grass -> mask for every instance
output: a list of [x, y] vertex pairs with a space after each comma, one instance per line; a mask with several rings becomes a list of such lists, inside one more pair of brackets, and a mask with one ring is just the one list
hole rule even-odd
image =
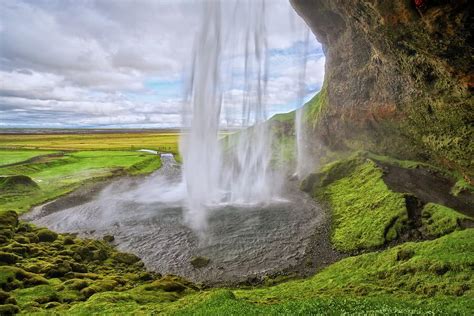
[[[161, 166], [161, 160], [153, 155], [136, 151], [140, 149], [149, 149], [174, 153], [179, 161], [178, 147], [179, 133], [167, 132], [154, 132], [136, 133], [118, 133], [22, 134], [0, 135], [0, 175], [20, 175], [29, 177], [39, 186], [39, 190], [25, 194], [25, 190], [8, 190], [0, 193], [0, 212], [10, 209], [25, 212], [33, 206], [47, 201], [72, 191], [87, 182], [94, 181], [118, 174], [124, 174], [137, 175], [150, 173]], [[27, 160], [37, 157], [33, 162]]]
[[[334, 162], [324, 166], [319, 173], [311, 174], [302, 184], [303, 189], [311, 193], [316, 197], [326, 200], [332, 211], [333, 223], [331, 240], [336, 249], [345, 252], [350, 252], [364, 250], [372, 250], [398, 238], [412, 228], [413, 220], [408, 216], [407, 201], [409, 195], [393, 192], [385, 183], [383, 179], [383, 172], [373, 159], [406, 168], [421, 167], [416, 162], [404, 161], [399, 161], [386, 157], [371, 155], [364, 153], [357, 153], [349, 157]], [[470, 219], [454, 210], [437, 204], [428, 203], [422, 211], [421, 227], [418, 228], [423, 238], [437, 238], [460, 228], [461, 221]]]
[[455, 230], [459, 229], [459, 222], [463, 220], [468, 219], [468, 217], [449, 208], [444, 206], [432, 203], [428, 203], [422, 210], [422, 221], [424, 230], [426, 235], [430, 238], [434, 238], [442, 236]]
[[30, 177], [41, 189], [26, 195], [20, 191], [16, 192], [8, 192], [0, 194], [0, 212], [11, 209], [21, 212], [25, 212], [31, 207], [64, 194], [70, 192], [86, 182], [109, 177], [116, 174], [125, 173], [134, 175], [150, 173], [161, 166], [161, 162], [158, 156], [147, 153], [127, 151], [81, 151], [77, 152], [68, 152], [61, 156], [57, 157], [44, 157], [32, 163], [22, 164], [12, 166], [0, 167], [0, 174], [5, 175], [24, 175]]
[[62, 150], [128, 150], [149, 149], [174, 153], [178, 153], [179, 133], [163, 132], [158, 132], [154, 133], [116, 133], [60, 134], [40, 134], [28, 135], [22, 134], [4, 135], [0, 135], [0, 148], [14, 149], [39, 149]]
[[337, 249], [343, 251], [351, 251], [377, 247], [397, 237], [400, 224], [407, 220], [407, 213], [404, 196], [389, 189], [382, 178], [383, 172], [372, 160], [357, 156], [326, 165], [316, 177], [318, 178], [313, 194], [324, 198], [329, 202], [333, 215], [333, 225], [332, 242]]
[[36, 150], [0, 150], [0, 166], [12, 164], [21, 162], [32, 158], [37, 156], [44, 155], [55, 153], [54, 151]]

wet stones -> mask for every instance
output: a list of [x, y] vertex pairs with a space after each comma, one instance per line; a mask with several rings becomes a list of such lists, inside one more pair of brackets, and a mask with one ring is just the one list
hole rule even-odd
[[210, 259], [206, 257], [200, 256], [196, 256], [192, 258], [190, 262], [193, 267], [197, 269], [203, 268], [207, 266], [210, 262]]
[[141, 260], [135, 255], [127, 253], [125, 253], [117, 252], [119, 253], [115, 253], [112, 258], [116, 261], [122, 263], [130, 265], [136, 263]]
[[116, 238], [112, 235], [106, 235], [104, 236], [103, 237], [103, 241], [107, 242], [108, 243], [112, 243], [115, 239]]

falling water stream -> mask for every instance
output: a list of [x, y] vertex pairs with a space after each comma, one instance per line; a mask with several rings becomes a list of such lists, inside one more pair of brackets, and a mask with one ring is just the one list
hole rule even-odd
[[[270, 169], [271, 151], [271, 137], [268, 124], [263, 123], [267, 119], [266, 98], [266, 88], [268, 77], [268, 54], [265, 24], [265, 1], [244, 1], [232, 8], [223, 8], [223, 3], [216, 1], [204, 2], [202, 24], [197, 36], [184, 115], [184, 137], [182, 142], [183, 162], [183, 180], [186, 185], [186, 221], [195, 231], [204, 231], [206, 227], [208, 210], [221, 204], [244, 205], [267, 204], [278, 198], [279, 188], [276, 176]], [[229, 68], [224, 65], [241, 57], [244, 78], [241, 89], [242, 96], [241, 111], [241, 127], [247, 129], [229, 137], [226, 159], [219, 137], [223, 104], [223, 89], [228, 87], [226, 75], [222, 71]]]

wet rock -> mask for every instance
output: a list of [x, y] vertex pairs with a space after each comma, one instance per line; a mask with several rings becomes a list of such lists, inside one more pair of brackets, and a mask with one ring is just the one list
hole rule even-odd
[[116, 238], [112, 235], [105, 235], [104, 237], [103, 235], [103, 240], [108, 243], [112, 243], [115, 239]]
[[135, 255], [127, 253], [115, 253], [112, 257], [115, 261], [126, 264], [133, 264], [141, 260], [140, 259], [140, 258]]
[[205, 267], [210, 263], [210, 259], [206, 257], [200, 256], [195, 256], [197, 257], [193, 257], [190, 262], [193, 267], [197, 269]]

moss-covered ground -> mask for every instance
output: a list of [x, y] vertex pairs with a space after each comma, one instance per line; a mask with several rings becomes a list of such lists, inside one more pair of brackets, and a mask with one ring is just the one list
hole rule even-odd
[[443, 315], [468, 315], [474, 306], [473, 293], [474, 238], [472, 230], [456, 231], [435, 240], [400, 245], [387, 250], [346, 258], [328, 267], [312, 277], [302, 280], [294, 280], [270, 287], [239, 289], [203, 289], [176, 276], [163, 276], [145, 271], [140, 260], [135, 256], [118, 252], [105, 241], [83, 240], [67, 234], [56, 234], [46, 229], [18, 222], [15, 212], [4, 212], [0, 217], [3, 239], [0, 247], [0, 304], [0, 311], [21, 312], [26, 314], [103, 315], [141, 314], [214, 315], [263, 315], [354, 314], [392, 314], [415, 315], [431, 313]]
[[432, 203], [426, 204], [417, 216], [421, 217], [421, 223], [414, 223], [419, 218], [412, 218], [415, 214], [410, 214], [410, 201], [414, 198], [411, 194], [393, 192], [384, 181], [383, 177], [384, 171], [375, 161], [381, 161], [408, 168], [415, 168], [425, 165], [409, 161], [400, 161], [386, 157], [360, 152], [349, 157], [327, 164], [317, 173], [312, 174], [302, 183], [302, 188], [318, 198], [326, 201], [331, 209], [333, 216], [332, 242], [337, 250], [348, 252], [376, 249], [398, 239], [411, 230], [416, 229], [420, 234], [419, 238], [427, 239], [437, 237], [461, 228], [461, 221], [468, 218], [467, 217], [447, 207]]

